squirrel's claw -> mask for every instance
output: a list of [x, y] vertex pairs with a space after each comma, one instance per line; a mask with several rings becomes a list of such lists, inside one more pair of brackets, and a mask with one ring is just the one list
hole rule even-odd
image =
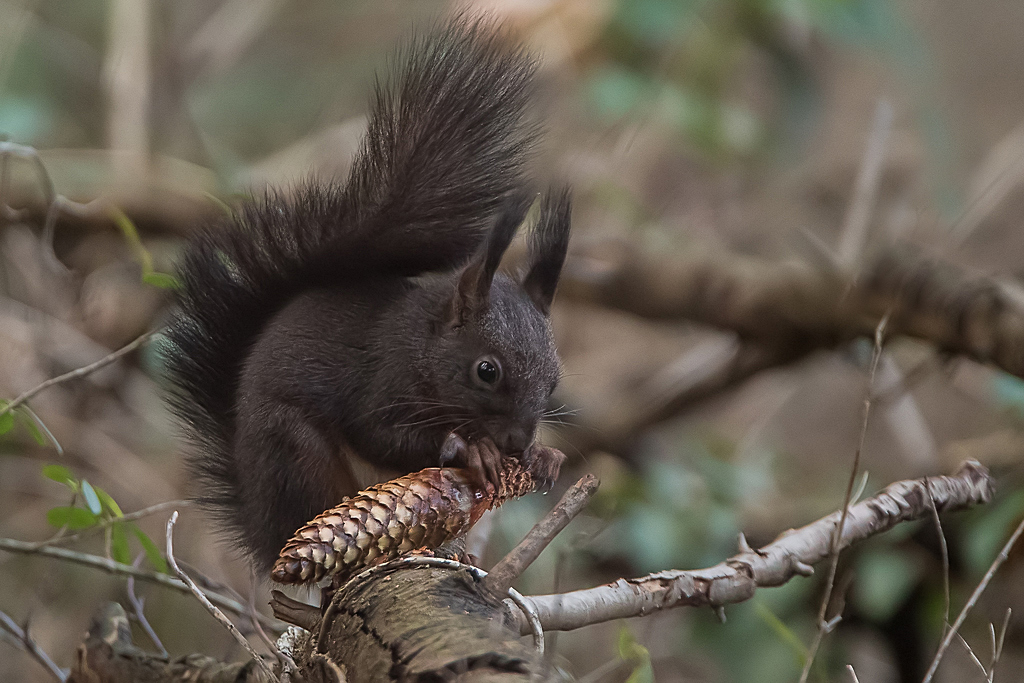
[[553, 487], [555, 481], [558, 477], [561, 467], [566, 458], [565, 454], [555, 448], [534, 443], [523, 453], [522, 461], [537, 483], [537, 490], [550, 491]]
[[456, 433], [452, 432], [446, 438], [440, 450], [439, 465], [443, 467], [453, 462], [458, 463], [465, 462], [468, 445], [466, 441]]
[[500, 468], [503, 456], [491, 439], [487, 437], [470, 443], [454, 432], [449, 434], [442, 446], [439, 459], [440, 464], [444, 466], [449, 464], [464, 467], [474, 472], [482, 483], [490, 482], [497, 490], [501, 485]]

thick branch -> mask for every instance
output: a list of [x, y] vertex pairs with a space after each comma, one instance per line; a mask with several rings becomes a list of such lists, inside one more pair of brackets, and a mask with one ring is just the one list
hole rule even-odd
[[[802, 528], [785, 532], [775, 541], [759, 550], [741, 548], [743, 552], [711, 568], [691, 571], [669, 570], [634, 579], [621, 579], [611, 584], [563, 594], [532, 597], [545, 631], [574, 629], [609, 620], [645, 615], [655, 611], [680, 606], [718, 606], [745, 601], [751, 597], [757, 588], [783, 585], [795, 576], [812, 574], [812, 565], [828, 557], [832, 535], [842, 512], [836, 512]], [[993, 482], [987, 470], [974, 461], [965, 464], [956, 475], [927, 478], [903, 481], [892, 484], [882, 492], [850, 507], [839, 545], [840, 549], [892, 528], [898, 523], [930, 516], [929, 489], [937, 511], [960, 509], [986, 502], [991, 498]], [[520, 631], [528, 634], [529, 626], [521, 618]]]
[[647, 318], [693, 320], [738, 333], [745, 342], [754, 342], [794, 359], [816, 348], [828, 348], [858, 336], [871, 335], [881, 319], [890, 310], [889, 334], [921, 338], [942, 350], [990, 363], [1016, 376], [1024, 377], [1024, 313], [997, 281], [973, 276], [908, 248], [894, 248], [878, 254], [858, 276], [851, 278], [807, 264], [775, 263], [730, 254], [702, 255], [680, 258], [677, 254], [655, 255], [624, 251], [608, 260], [576, 259], [568, 263], [560, 287], [560, 297], [618, 308]]

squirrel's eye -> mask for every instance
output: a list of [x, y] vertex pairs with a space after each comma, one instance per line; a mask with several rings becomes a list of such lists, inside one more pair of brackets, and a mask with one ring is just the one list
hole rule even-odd
[[476, 375], [484, 384], [493, 385], [498, 381], [500, 374], [499, 366], [493, 361], [484, 359], [479, 361], [476, 366]]

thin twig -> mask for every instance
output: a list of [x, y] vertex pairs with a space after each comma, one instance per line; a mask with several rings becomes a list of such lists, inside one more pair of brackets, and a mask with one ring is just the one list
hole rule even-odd
[[[183, 593], [190, 593], [190, 589], [181, 581], [169, 575], [137, 568], [100, 556], [74, 551], [65, 548], [46, 546], [38, 548], [36, 544], [8, 538], [0, 538], [0, 550], [26, 554], [34, 554], [76, 563], [103, 570], [111, 574], [129, 576], [161, 585]], [[216, 593], [209, 593], [210, 600], [222, 608], [240, 615], [248, 615], [247, 608], [240, 602]], [[281, 632], [283, 628], [279, 622], [259, 613], [258, 617], [265, 627]]]
[[281, 665], [281, 675], [279, 680], [283, 683], [290, 679], [292, 673], [298, 669], [292, 657], [278, 648], [277, 643], [268, 636], [259, 621], [255, 602], [258, 580], [255, 568], [251, 572], [250, 591], [247, 602], [250, 622], [253, 628], [270, 652], [275, 655]]
[[943, 623], [943, 635], [948, 626], [951, 606], [950, 599], [950, 572], [948, 548], [938, 512], [935, 506], [927, 476], [924, 481], [929, 501], [929, 506], [936, 531], [939, 539], [943, 573], [943, 592], [944, 600]]
[[[151, 641], [158, 649], [161, 656], [165, 659], [169, 659], [169, 653], [163, 645], [160, 639], [144, 614], [144, 598], [140, 599], [136, 594], [134, 585], [135, 577], [129, 576], [126, 583], [127, 594], [137, 620]], [[132, 566], [137, 568], [145, 556], [145, 553], [139, 553]]]
[[54, 385], [86, 376], [101, 369], [138, 348], [150, 338], [157, 331], [148, 331], [125, 346], [115, 351], [95, 362], [47, 380], [21, 394], [0, 410], [0, 417], [12, 411], [42, 391]]
[[531, 529], [518, 545], [493, 567], [484, 582], [485, 588], [497, 594], [504, 595], [515, 580], [541, 553], [565, 527], [580, 512], [597, 490], [598, 482], [595, 476], [588, 473], [569, 489], [551, 511]]
[[261, 669], [271, 680], [277, 678], [270, 667], [231, 621], [210, 600], [185, 572], [179, 568], [173, 554], [173, 529], [178, 517], [178, 512], [174, 511], [168, 521], [166, 527], [166, 554], [168, 563], [173, 571], [214, 618], [222, 624], [239, 644], [246, 650]]
[[24, 629], [16, 624], [11, 617], [0, 610], [0, 628], [14, 636], [24, 650], [52, 674], [56, 679], [62, 683], [67, 680], [68, 674], [55, 664], [43, 649], [29, 636], [27, 624]]
[[814, 660], [822, 641], [828, 630], [826, 618], [834, 586], [839, 560], [839, 545], [852, 501], [853, 491], [860, 465], [870, 414], [872, 398], [872, 388], [882, 352], [882, 345], [885, 329], [889, 317], [887, 313], [879, 322], [874, 334], [874, 345], [863, 406], [861, 428], [852, 466], [846, 489], [841, 515], [832, 537], [830, 551], [831, 561], [825, 589], [818, 615], [816, 634], [808, 650], [808, 655], [799, 679], [800, 683], [806, 683]]
[[1011, 536], [990, 566], [988, 570], [962, 609], [953, 625], [949, 629], [933, 659], [922, 683], [930, 683], [947, 649], [965, 620], [968, 613], [974, 606], [1000, 566], [1006, 561], [1011, 550], [1020, 536], [1024, 531], [1024, 519], [1022, 519]]
[[868, 141], [864, 151], [854, 189], [854, 193], [845, 216], [837, 258], [842, 267], [850, 269], [854, 266], [863, 251], [867, 239], [871, 213], [884, 167], [886, 144], [891, 128], [893, 116], [893, 105], [886, 99], [882, 98], [877, 103], [871, 125]]
[[105, 529], [118, 523], [134, 521], [170, 508], [191, 505], [189, 500], [174, 500], [159, 503], [119, 517], [106, 519], [89, 528], [78, 533], [65, 536], [59, 533], [52, 538], [33, 544], [38, 548], [63, 543], [76, 541], [93, 532]]

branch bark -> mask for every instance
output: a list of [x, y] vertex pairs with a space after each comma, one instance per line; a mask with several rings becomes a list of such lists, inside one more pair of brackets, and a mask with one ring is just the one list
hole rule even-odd
[[[777, 540], [758, 550], [746, 548], [742, 538], [740, 554], [708, 569], [665, 571], [634, 579], [621, 579], [608, 585], [561, 594], [532, 597], [545, 631], [570, 630], [614, 619], [642, 616], [661, 610], [681, 606], [721, 606], [744, 601], [752, 597], [757, 588], [779, 586], [798, 575], [807, 576], [813, 573], [812, 565], [828, 557], [833, 533], [842, 513], [838, 511], [800, 529], [784, 532]], [[961, 509], [989, 501], [993, 491], [993, 482], [986, 468], [973, 461], [964, 464], [956, 475], [924, 478], [893, 483], [877, 495], [850, 506], [837, 549], [842, 550], [854, 543], [890, 529], [899, 523], [932, 515], [929, 492], [938, 512]], [[530, 632], [525, 620], [520, 621], [520, 632]]]
[[625, 249], [607, 259], [579, 258], [568, 261], [558, 290], [562, 300], [582, 301], [623, 310], [650, 319], [695, 321], [738, 333], [743, 342], [774, 350], [783, 362], [821, 348], [829, 348], [859, 336], [871, 335], [886, 312], [892, 311], [888, 326], [890, 335], [906, 335], [930, 342], [942, 351], [959, 354], [994, 365], [1018, 377], [1024, 377], [1024, 311], [996, 280], [972, 275], [906, 246], [880, 251], [857, 276], [849, 276], [805, 263], [775, 263], [729, 254], [700, 255], [680, 258], [678, 254], [643, 254]]

